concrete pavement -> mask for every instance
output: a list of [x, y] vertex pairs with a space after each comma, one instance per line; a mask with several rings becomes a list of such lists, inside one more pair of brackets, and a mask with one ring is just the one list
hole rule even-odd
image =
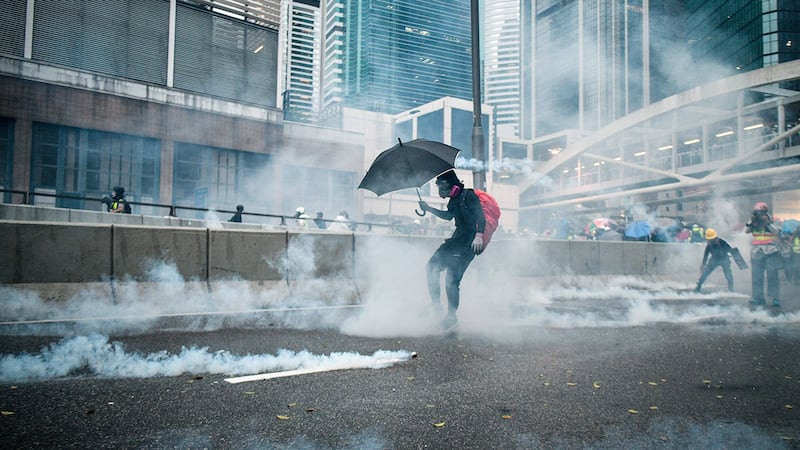
[[[223, 350], [236, 355], [274, 354], [280, 349], [307, 350], [318, 356], [350, 351], [368, 355], [378, 350], [416, 351], [419, 357], [387, 368], [335, 371], [234, 385], [226, 383], [222, 373], [186, 373], [175, 376], [106, 379], [86, 372], [34, 382], [6, 382], [0, 385], [0, 439], [10, 447], [23, 448], [450, 448], [799, 448], [800, 437], [800, 330], [796, 323], [741, 322], [700, 318], [682, 323], [653, 323], [645, 326], [551, 327], [519, 325], [490, 333], [471, 331], [468, 324], [456, 336], [388, 337], [358, 337], [331, 330], [300, 330], [272, 326], [199, 332], [164, 329], [108, 339], [123, 344], [126, 354], [180, 353], [182, 347], [207, 347], [209, 353]], [[39, 354], [42, 345], [58, 342], [60, 338], [8, 335], [0, 341], [2, 355]]]

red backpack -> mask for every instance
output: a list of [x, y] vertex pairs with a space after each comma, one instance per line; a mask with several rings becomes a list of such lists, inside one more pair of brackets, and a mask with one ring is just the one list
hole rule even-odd
[[484, 245], [488, 245], [491, 240], [493, 234], [498, 227], [501, 214], [500, 208], [496, 200], [491, 195], [484, 191], [478, 189], [474, 189], [475, 193], [479, 198], [485, 219], [484, 241]]

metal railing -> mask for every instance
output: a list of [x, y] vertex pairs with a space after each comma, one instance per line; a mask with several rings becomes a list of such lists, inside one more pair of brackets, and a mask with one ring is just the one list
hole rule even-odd
[[[57, 194], [46, 192], [41, 192], [6, 189], [0, 189], [2, 196], [2, 203], [19, 204], [37, 206], [46, 206], [35, 204], [35, 197], [42, 197], [98, 204], [102, 205], [103, 197], [95, 197], [83, 196], [72, 194]], [[209, 214], [219, 213], [224, 214], [235, 214], [236, 210], [214, 209], [180, 205], [133, 201], [127, 201], [131, 206], [146, 207], [166, 210], [169, 217], [179, 218], [178, 211], [187, 211], [196, 213]], [[359, 221], [349, 221], [348, 224], [353, 232], [364, 228], [371, 233], [376, 228], [396, 233], [400, 230], [396, 224]], [[278, 226], [283, 227], [288, 227], [287, 220], [297, 220], [297, 217], [277, 214], [250, 212], [244, 211], [241, 216], [263, 219], [273, 219], [281, 221]], [[308, 223], [310, 228], [314, 227], [315, 220], [321, 220], [330, 226], [330, 224], [339, 222], [332, 219], [326, 219], [302, 218]], [[5, 201], [7, 196], [21, 196], [21, 202]], [[78, 209], [88, 211], [103, 212], [103, 209], [79, 208], [64, 208], [68, 209]], [[54, 206], [58, 209], [63, 207]]]

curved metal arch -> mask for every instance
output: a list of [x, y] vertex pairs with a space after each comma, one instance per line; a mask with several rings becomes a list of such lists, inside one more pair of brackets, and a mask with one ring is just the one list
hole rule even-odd
[[[534, 171], [519, 187], [520, 194], [524, 194], [543, 178], [573, 158], [583, 155], [596, 159], [596, 155], [587, 152], [592, 147], [615, 136], [625, 132], [652, 119], [687, 108], [696, 108], [699, 103], [724, 95], [742, 91], [752, 90], [778, 95], [789, 95], [797, 93], [771, 86], [780, 82], [800, 79], [800, 60], [788, 62], [736, 75], [693, 88], [662, 100], [617, 120], [570, 145]], [[741, 155], [703, 179], [688, 179], [679, 174], [670, 174], [677, 182], [636, 190], [626, 191], [625, 195], [659, 191], [715, 182], [728, 177], [723, 172], [728, 170], [737, 163], [760, 151], [774, 141], [782, 139], [799, 130], [793, 129], [781, 134], [770, 142], [747, 154]], [[556, 206], [590, 200], [607, 199], [621, 194], [612, 194], [589, 196], [571, 200], [549, 202], [545, 205], [541, 204], [520, 207], [521, 210], [534, 209], [544, 206]], [[782, 168], [783, 172], [790, 170], [800, 171], [800, 164], [795, 168]], [[651, 168], [640, 166], [641, 170], [655, 172]]]

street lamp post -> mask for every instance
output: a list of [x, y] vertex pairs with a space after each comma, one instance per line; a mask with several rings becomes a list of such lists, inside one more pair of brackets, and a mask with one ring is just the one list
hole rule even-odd
[[473, 169], [473, 182], [475, 188], [485, 189], [485, 174], [483, 166], [484, 158], [484, 136], [482, 126], [481, 97], [480, 54], [479, 15], [478, 0], [471, 0], [471, 38], [472, 72], [473, 110], [473, 127], [471, 143], [472, 145], [472, 155], [478, 162], [477, 167]]

